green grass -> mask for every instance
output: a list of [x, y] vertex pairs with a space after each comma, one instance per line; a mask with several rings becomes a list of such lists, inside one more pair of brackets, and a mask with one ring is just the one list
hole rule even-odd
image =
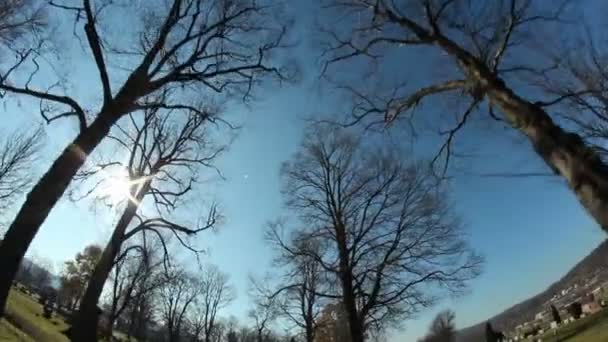
[[608, 341], [608, 320], [604, 320], [595, 325], [589, 329], [585, 330], [571, 338], [564, 341], [566, 342], [595, 342]]
[[[55, 314], [51, 320], [47, 319], [42, 316], [43, 310], [42, 306], [31, 297], [15, 290], [11, 290], [5, 314], [5, 318], [12, 327], [31, 337], [31, 340], [37, 341], [60, 342], [68, 342], [67, 337], [60, 332], [64, 330], [68, 327], [63, 318]], [[6, 341], [21, 341], [18, 339], [14, 339]]]
[[555, 331], [551, 330], [538, 337], [526, 340], [527, 341], [534, 341], [540, 337], [543, 342], [595, 342], [608, 341], [608, 309], [605, 309], [590, 316], [585, 317], [560, 327]]
[[0, 321], [0, 341], [15, 342], [33, 342], [35, 341], [20, 330], [15, 327], [3, 318]]
[[[0, 320], [0, 341], [5, 342], [31, 342], [35, 341], [54, 342], [68, 342], [68, 338], [60, 332], [67, 329], [68, 325], [62, 316], [54, 314], [50, 320], [43, 317], [43, 307], [32, 297], [19, 291], [12, 289], [9, 296], [5, 313], [5, 319]], [[126, 341], [126, 335], [115, 332], [119, 340]], [[99, 341], [105, 341], [103, 338]], [[136, 341], [134, 338], [130, 341]]]

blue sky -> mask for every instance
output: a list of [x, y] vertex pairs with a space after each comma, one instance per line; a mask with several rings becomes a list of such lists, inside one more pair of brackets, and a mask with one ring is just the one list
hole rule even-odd
[[[460, 141], [465, 151], [474, 151], [474, 156], [461, 162], [466, 172], [459, 172], [452, 182], [452, 200], [456, 209], [464, 218], [471, 243], [486, 259], [484, 274], [471, 283], [471, 294], [455, 299], [447, 299], [413, 320], [404, 323], [404, 330], [395, 333], [391, 341], [412, 341], [422, 335], [436, 312], [447, 307], [456, 311], [458, 327], [464, 327], [485, 319], [547, 287], [601, 242], [605, 236], [579, 205], [574, 196], [559, 180], [550, 177], [520, 178], [482, 177], [474, 174], [490, 172], [545, 170], [526, 143], [502, 128], [479, 122]], [[217, 164], [228, 179], [208, 189], [221, 201], [227, 221], [216, 234], [202, 234], [198, 241], [209, 250], [205, 260], [216, 264], [229, 275], [238, 292], [237, 300], [222, 314], [244, 318], [249, 306], [247, 291], [248, 274], [262, 274], [267, 271], [272, 252], [263, 241], [264, 224], [281, 214], [281, 197], [279, 191], [279, 167], [297, 148], [307, 116], [335, 112], [341, 105], [332, 94], [321, 92], [316, 86], [315, 54], [304, 39], [292, 54], [302, 62], [303, 81], [280, 89], [264, 89], [258, 92], [258, 100], [249, 108], [237, 105], [230, 106], [231, 113], [243, 127], [230, 149]], [[50, 259], [58, 266], [90, 243], [104, 243], [114, 218], [103, 210], [93, 211], [88, 203], [76, 204], [63, 200], [51, 213], [30, 248], [30, 252]], [[99, 100], [97, 77], [88, 57], [75, 48], [58, 63], [60, 73], [75, 70], [69, 91], [83, 101]], [[36, 103], [7, 101], [0, 108], [0, 115], [4, 118], [0, 133], [40, 123]], [[46, 127], [47, 143], [38, 167], [31, 172], [39, 175], [75, 134], [75, 124], [64, 121]], [[293, 9], [298, 12], [297, 29], [303, 36], [314, 23], [309, 7], [298, 2]], [[63, 39], [71, 38], [70, 31]], [[418, 62], [413, 54], [411, 62]]]

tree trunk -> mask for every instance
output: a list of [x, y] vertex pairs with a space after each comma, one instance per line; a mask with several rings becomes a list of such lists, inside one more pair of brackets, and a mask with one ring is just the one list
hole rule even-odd
[[582, 205], [603, 229], [608, 232], [608, 167], [594, 150], [586, 145], [578, 134], [568, 132], [556, 125], [548, 114], [540, 107], [522, 99], [505, 88], [497, 88], [487, 92], [491, 102], [500, 108], [511, 125], [527, 136], [537, 153], [553, 171], [563, 177]]
[[352, 278], [348, 275], [342, 275], [343, 301], [344, 309], [346, 313], [349, 325], [349, 330], [351, 337], [351, 342], [364, 342], [364, 334], [363, 330], [357, 309], [355, 300], [354, 296], [354, 292], [352, 288]]
[[113, 324], [114, 324], [113, 320], [109, 320], [105, 338], [108, 341], [113, 341]]
[[138, 310], [139, 304], [139, 297], [133, 309], [130, 313], [130, 317], [127, 332], [127, 341], [131, 341], [131, 336], [135, 335], [136, 318], [136, 314]]
[[148, 183], [145, 183], [138, 195], [135, 199], [136, 201], [129, 200], [127, 207], [121, 216], [108, 243], [105, 248], [99, 261], [96, 265], [88, 284], [77, 314], [74, 321], [71, 337], [71, 341], [95, 341], [97, 338], [98, 322], [98, 309], [97, 304], [103, 290], [104, 285], [113, 267], [115, 259], [120, 251], [124, 236], [127, 228], [137, 212], [141, 198], [141, 194], [145, 192]]
[[144, 318], [145, 315], [144, 310], [144, 299], [140, 293], [136, 299], [133, 309], [130, 314], [130, 319], [128, 331], [128, 339], [129, 341], [132, 335], [136, 339], [141, 341], [145, 340], [145, 324], [146, 322]]
[[106, 340], [111, 341], [112, 341], [113, 331], [113, 327], [118, 317], [116, 313], [117, 309], [116, 308], [117, 305], [115, 297], [113, 297], [110, 313], [109, 311], [108, 315], [109, 317], [107, 322], [108, 326], [106, 330]]
[[608, 232], [608, 167], [594, 150], [588, 146], [578, 134], [566, 131], [555, 123], [547, 112], [540, 106], [524, 99], [513, 92], [496, 74], [492, 72], [478, 59], [447, 38], [442, 37], [436, 42], [443, 50], [456, 59], [462, 71], [466, 74], [468, 79], [474, 82], [484, 90], [491, 104], [499, 108], [507, 121], [513, 128], [521, 132], [528, 138], [536, 152], [555, 173], [563, 177], [582, 205], [601, 227], [604, 231]]
[[314, 329], [312, 322], [308, 321], [309, 322], [306, 322], [305, 336], [306, 342], [314, 342], [315, 337], [314, 339], [315, 334]]
[[339, 253], [339, 258], [340, 278], [343, 291], [342, 297], [342, 301], [346, 315], [348, 320], [350, 336], [352, 342], [364, 342], [364, 333], [360, 318], [358, 313], [353, 285], [353, 280], [347, 246], [347, 240], [345, 228], [342, 224], [337, 224], [336, 229], [336, 237]]
[[71, 300], [70, 304], [70, 308], [69, 308], [72, 315], [73, 315], [74, 312], [76, 308], [77, 300], [76, 298], [75, 298]]
[[168, 328], [169, 332], [169, 336], [168, 341], [171, 342], [179, 342], [180, 338], [180, 330], [179, 325], [176, 326], [172, 324], [170, 324]]
[[61, 154], [28, 194], [24, 203], [6, 233], [3, 242], [0, 246], [0, 260], [2, 260], [2, 267], [0, 267], [0, 317], [3, 315], [7, 297], [20, 263], [34, 237], [51, 210], [59, 200], [67, 188], [73, 177], [83, 164], [88, 156], [109, 132], [110, 128], [119, 117], [108, 114], [100, 113], [96, 120], [85, 130], [79, 133], [77, 137], [65, 148]]

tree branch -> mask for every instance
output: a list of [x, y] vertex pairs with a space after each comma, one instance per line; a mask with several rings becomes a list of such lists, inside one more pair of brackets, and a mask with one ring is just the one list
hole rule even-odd
[[[81, 106], [76, 101], [70, 97], [57, 95], [46, 92], [39, 91], [27, 88], [20, 88], [9, 85], [4, 82], [0, 85], [0, 89], [17, 94], [21, 94], [40, 99], [54, 102], [69, 106], [74, 110], [71, 112], [62, 114], [62, 117], [72, 116], [76, 116], [78, 120], [81, 133], [86, 129], [87, 125], [85, 113]], [[49, 121], [52, 121], [57, 118], [53, 118]]]
[[84, 9], [86, 14], [87, 22], [85, 25], [85, 30], [88, 42], [94, 57], [102, 84], [103, 90], [104, 106], [107, 106], [112, 100], [112, 94], [111, 87], [106, 65], [104, 59], [101, 40], [97, 32], [95, 20], [91, 7], [90, 0], [84, 0]]

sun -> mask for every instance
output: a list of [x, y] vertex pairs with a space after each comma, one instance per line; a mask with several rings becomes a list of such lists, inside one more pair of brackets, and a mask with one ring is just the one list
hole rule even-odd
[[105, 201], [107, 201], [109, 205], [114, 206], [119, 204], [128, 199], [134, 200], [131, 194], [132, 186], [135, 182], [130, 179], [126, 170], [122, 169], [115, 169], [117, 170], [107, 171], [102, 175], [103, 179], [101, 181], [98, 196]]
[[97, 185], [96, 191], [96, 197], [104, 202], [111, 207], [119, 205], [127, 200], [134, 203], [139, 204], [139, 202], [136, 197], [146, 183], [152, 179], [152, 176], [144, 176], [137, 178], [131, 178], [128, 171], [124, 168], [108, 168], [99, 173], [100, 178]]

